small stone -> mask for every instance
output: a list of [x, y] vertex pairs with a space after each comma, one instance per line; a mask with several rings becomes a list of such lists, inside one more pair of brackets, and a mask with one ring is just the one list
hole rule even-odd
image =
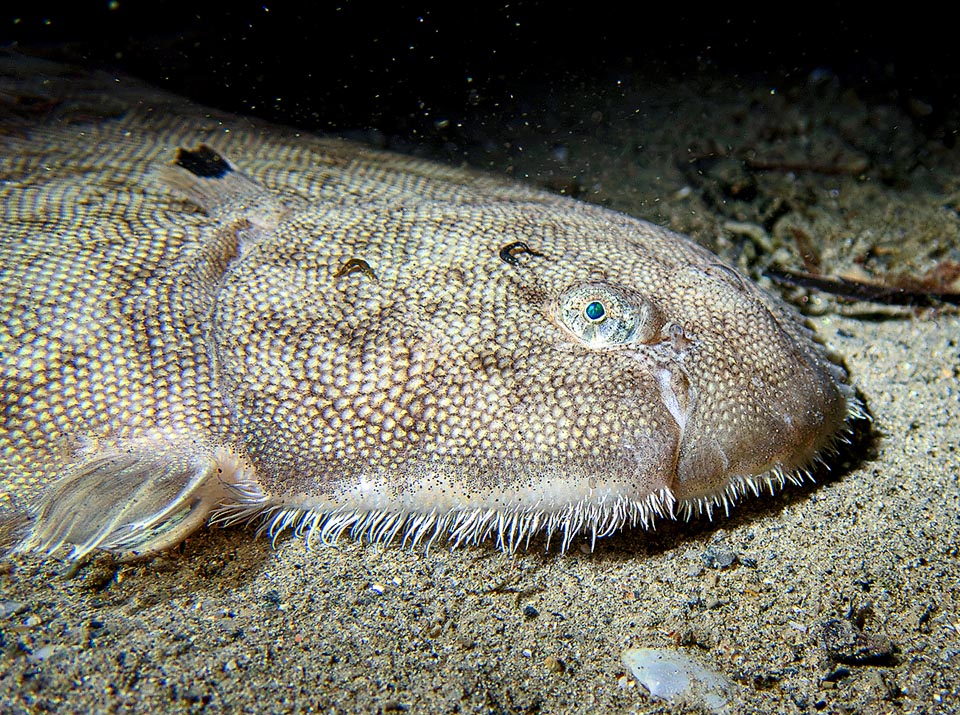
[[28, 655], [27, 660], [32, 663], [39, 663], [45, 661], [55, 652], [55, 645], [45, 645], [38, 648]]
[[895, 647], [892, 641], [884, 636], [866, 634], [849, 621], [840, 619], [828, 619], [820, 625], [822, 645], [829, 657], [836, 662], [852, 665], [885, 664], [891, 661]]
[[906, 619], [906, 624], [908, 628], [924, 633], [929, 633], [931, 616], [936, 610], [936, 605], [930, 602], [921, 604], [913, 609], [908, 615]]
[[841, 679], [849, 676], [851, 672], [846, 666], [837, 666], [831, 670], [825, 675], [823, 676], [822, 680], [828, 682], [833, 683]]
[[892, 673], [887, 672], [883, 670], [874, 670], [869, 672], [864, 680], [864, 687], [879, 694], [882, 699], [890, 701], [903, 697], [904, 691], [898, 686]]
[[6, 618], [19, 612], [24, 608], [25, 604], [14, 601], [5, 601], [0, 603], [0, 618]]
[[566, 668], [564, 661], [551, 655], [546, 657], [544, 660], [544, 666], [551, 672], [561, 674], [565, 672]]
[[523, 612], [524, 616], [531, 619], [539, 616], [539, 611], [535, 607], [531, 605], [524, 606]]
[[728, 567], [735, 563], [737, 559], [736, 553], [729, 549], [719, 546], [709, 546], [701, 556], [701, 560], [706, 567], [712, 569], [720, 569]]

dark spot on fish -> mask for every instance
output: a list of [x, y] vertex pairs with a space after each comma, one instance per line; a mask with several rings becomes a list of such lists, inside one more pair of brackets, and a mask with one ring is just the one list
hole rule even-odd
[[502, 247], [499, 252], [500, 259], [510, 265], [518, 265], [519, 261], [515, 254], [522, 253], [528, 253], [533, 256], [542, 257], [545, 255], [532, 249], [524, 242], [519, 241], [507, 244]]
[[230, 164], [217, 152], [207, 145], [202, 144], [193, 150], [178, 148], [174, 164], [184, 168], [194, 175], [201, 178], [221, 178], [233, 170]]
[[337, 278], [357, 272], [360, 272], [369, 277], [376, 282], [378, 282], [378, 278], [373, 270], [365, 260], [357, 258], [350, 258], [344, 265], [340, 267], [334, 275]]

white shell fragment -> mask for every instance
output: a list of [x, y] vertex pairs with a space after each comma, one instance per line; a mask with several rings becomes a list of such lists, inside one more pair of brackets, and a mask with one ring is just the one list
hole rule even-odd
[[732, 682], [723, 675], [713, 671], [688, 654], [678, 650], [653, 648], [631, 648], [622, 653], [622, 661], [636, 680], [648, 690], [652, 698], [666, 701], [672, 704], [682, 704], [701, 707], [710, 712], [721, 714], [731, 713], [729, 698], [733, 688]]

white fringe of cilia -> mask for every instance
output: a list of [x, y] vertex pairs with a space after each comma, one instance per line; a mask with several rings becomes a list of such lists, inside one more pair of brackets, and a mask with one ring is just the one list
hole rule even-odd
[[664, 518], [689, 520], [704, 515], [711, 519], [720, 508], [728, 517], [731, 508], [748, 492], [758, 496], [765, 490], [773, 494], [788, 482], [799, 485], [806, 479], [814, 481], [808, 469], [791, 472], [775, 469], [763, 475], [737, 478], [717, 494], [678, 501], [670, 489], [662, 489], [641, 500], [618, 497], [601, 501], [580, 501], [552, 509], [522, 506], [510, 509], [466, 508], [444, 511], [369, 510], [345, 507], [326, 509], [288, 507], [274, 504], [254, 485], [235, 486], [236, 500], [219, 508], [209, 522], [223, 527], [261, 519], [258, 534], [266, 533], [273, 542], [288, 529], [298, 537], [305, 537], [308, 548], [317, 540], [323, 545], [331, 546], [345, 534], [356, 540], [386, 545], [399, 541], [401, 545], [428, 550], [437, 539], [445, 540], [453, 548], [480, 543], [492, 538], [497, 548], [509, 553], [528, 548], [532, 537], [543, 533], [548, 551], [553, 539], [559, 539], [561, 553], [567, 552], [578, 536], [588, 538], [591, 552], [598, 538], [607, 537], [627, 527], [654, 528], [656, 520]]

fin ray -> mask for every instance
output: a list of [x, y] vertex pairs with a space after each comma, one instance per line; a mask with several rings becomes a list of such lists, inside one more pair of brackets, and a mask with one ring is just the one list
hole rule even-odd
[[240, 209], [252, 223], [262, 229], [273, 228], [288, 210], [278, 196], [240, 171], [236, 170], [228, 160], [207, 145], [201, 144], [192, 150], [179, 148], [172, 164], [161, 167], [158, 171], [159, 178], [169, 187], [208, 214], [218, 214], [230, 206]]
[[147, 555], [175, 545], [205, 522], [210, 511], [218, 504], [225, 490], [218, 480], [218, 462], [213, 453], [186, 455], [169, 450], [153, 451], [145, 448], [102, 453], [88, 459], [54, 485], [41, 501], [29, 533], [15, 550], [19, 551], [40, 550], [50, 553], [67, 543], [73, 547], [69, 558], [79, 558], [95, 549], [103, 549], [122, 553], [127, 558]]

